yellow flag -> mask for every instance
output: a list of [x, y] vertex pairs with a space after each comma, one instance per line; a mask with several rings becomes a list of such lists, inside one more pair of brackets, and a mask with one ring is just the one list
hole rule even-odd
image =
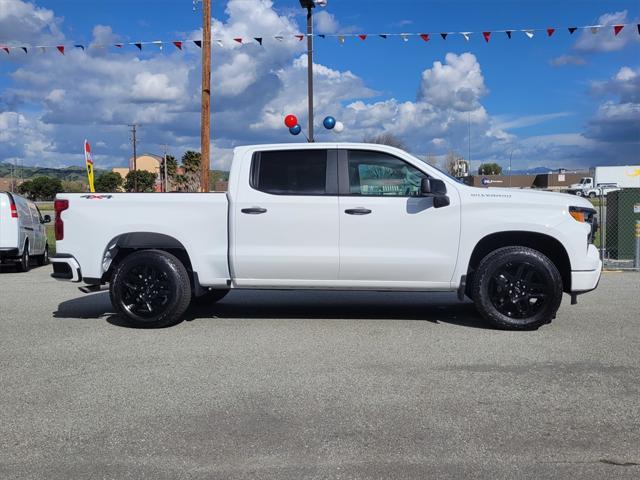
[[91, 151], [90, 146], [87, 140], [85, 138], [84, 146], [85, 160], [89, 184], [90, 192], [95, 193], [94, 182], [94, 168], [93, 161], [91, 157]]

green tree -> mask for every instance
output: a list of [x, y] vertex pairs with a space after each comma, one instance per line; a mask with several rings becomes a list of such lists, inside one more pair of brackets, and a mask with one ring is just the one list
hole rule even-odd
[[502, 168], [499, 164], [495, 163], [488, 163], [484, 164], [481, 164], [478, 170], [478, 174], [481, 175], [500, 175], [502, 172]]
[[153, 192], [157, 178], [154, 173], [143, 170], [131, 170], [126, 176], [124, 187], [127, 192], [135, 192], [135, 184], [137, 179], [137, 192]]
[[189, 192], [196, 192], [200, 190], [200, 175], [201, 155], [199, 152], [191, 151], [186, 151], [182, 157], [183, 174], [176, 177], [177, 190]]
[[52, 200], [56, 194], [63, 192], [63, 187], [60, 179], [44, 176], [40, 176], [24, 182], [18, 187], [18, 192], [35, 201], [45, 201]]
[[82, 181], [76, 180], [62, 180], [62, 185], [64, 193], [80, 193], [86, 191], [86, 186]]
[[379, 144], [386, 145], [398, 148], [406, 151], [406, 146], [403, 140], [392, 133], [387, 132], [376, 135], [370, 136], [365, 136], [363, 140], [365, 144], [366, 143]]
[[96, 192], [104, 192], [108, 193], [117, 192], [122, 188], [124, 181], [120, 173], [116, 172], [108, 172], [101, 175], [96, 179], [94, 184]]

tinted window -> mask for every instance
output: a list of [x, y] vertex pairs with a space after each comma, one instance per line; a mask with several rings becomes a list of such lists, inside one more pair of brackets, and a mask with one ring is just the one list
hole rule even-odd
[[428, 176], [411, 165], [393, 156], [379, 152], [351, 150], [349, 154], [349, 186], [350, 194], [355, 195], [380, 196], [420, 196], [421, 179]]
[[285, 151], [272, 151], [262, 152], [253, 159], [252, 186], [257, 189], [266, 193], [296, 195], [321, 195], [326, 193], [327, 161], [327, 150], [287, 150]]

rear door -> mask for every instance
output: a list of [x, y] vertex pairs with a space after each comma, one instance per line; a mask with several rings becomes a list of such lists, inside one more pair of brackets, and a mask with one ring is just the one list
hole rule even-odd
[[420, 183], [427, 173], [405, 160], [387, 153], [355, 149], [340, 151], [339, 159], [340, 199], [339, 213], [340, 221], [340, 280], [354, 287], [411, 289], [416, 288], [449, 288], [456, 262], [460, 230], [460, 218], [459, 199], [456, 191], [447, 192], [451, 203], [447, 207], [434, 208], [433, 198], [420, 196]]
[[333, 285], [338, 277], [339, 248], [337, 180], [337, 150], [321, 148], [320, 149], [274, 150], [253, 153], [250, 164], [244, 163], [240, 181], [232, 204], [233, 214], [231, 244], [233, 275], [237, 286], [300, 286], [313, 287]]

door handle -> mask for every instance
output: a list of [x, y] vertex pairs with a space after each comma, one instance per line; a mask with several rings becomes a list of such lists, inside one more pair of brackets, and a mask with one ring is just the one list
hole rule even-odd
[[247, 214], [253, 214], [253, 215], [265, 213], [267, 212], [267, 209], [259, 207], [250, 207], [252, 208], [247, 208], [241, 209], [241, 212]]
[[363, 208], [356, 208], [352, 209], [347, 209], [346, 208], [345, 213], [351, 215], [366, 215], [371, 213], [373, 212], [369, 209]]

